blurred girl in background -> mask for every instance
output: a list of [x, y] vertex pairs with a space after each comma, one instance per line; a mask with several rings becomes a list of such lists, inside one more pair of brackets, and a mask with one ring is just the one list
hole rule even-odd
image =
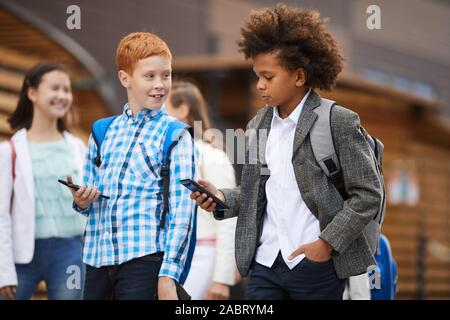
[[70, 190], [57, 182], [57, 178], [63, 178], [67, 175], [75, 176], [76, 182], [82, 181], [82, 165], [85, 153], [85, 146], [82, 141], [67, 132], [64, 119], [72, 105], [73, 100], [69, 76], [61, 67], [51, 64], [39, 64], [30, 69], [25, 76], [17, 107], [8, 120], [13, 130], [17, 131], [9, 141], [0, 143], [0, 294], [9, 299], [30, 299], [41, 280], [45, 280], [48, 299], [81, 299], [84, 275], [81, 238], [85, 225], [85, 218], [72, 209], [72, 196]]
[[[197, 242], [189, 274], [185, 283], [184, 287], [194, 300], [216, 300], [230, 299], [230, 287], [235, 284], [236, 264], [235, 265], [234, 245], [236, 218], [222, 221], [215, 220], [211, 214], [198, 207]], [[200, 155], [198, 173], [198, 178], [207, 180], [221, 188], [232, 188], [236, 186], [234, 170], [225, 152], [213, 145], [212, 140], [205, 131], [211, 128], [205, 101], [200, 91], [194, 84], [182, 81], [174, 82], [166, 104], [167, 111], [174, 117], [188, 124], [199, 132], [195, 132], [195, 137], [202, 137], [195, 140], [195, 144], [199, 151]], [[201, 121], [201, 126], [194, 126], [194, 121]]]

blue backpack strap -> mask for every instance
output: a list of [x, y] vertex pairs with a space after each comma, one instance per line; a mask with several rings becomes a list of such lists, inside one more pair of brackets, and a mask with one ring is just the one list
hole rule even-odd
[[165, 223], [166, 215], [168, 211], [169, 207], [169, 198], [170, 176], [169, 169], [170, 171], [170, 158], [171, 152], [178, 142], [184, 129], [188, 130], [192, 134], [191, 128], [186, 124], [180, 121], [176, 120], [170, 123], [166, 131], [164, 143], [163, 148], [163, 157], [161, 171], [161, 176], [163, 180], [163, 193], [164, 207], [160, 223], [160, 227], [163, 228], [165, 227]]
[[97, 167], [99, 167], [101, 163], [101, 158], [100, 154], [101, 146], [107, 131], [112, 121], [118, 116], [116, 115], [110, 117], [99, 119], [94, 122], [92, 126], [92, 135], [97, 147], [97, 154], [95, 158], [94, 157], [94, 162]]
[[186, 280], [190, 270], [191, 264], [193, 257], [196, 245], [197, 223], [197, 204], [195, 207], [195, 213], [193, 219], [193, 227], [191, 239], [189, 245], [187, 257], [182, 274], [181, 275], [179, 281], [179, 283], [184, 284]]
[[[161, 170], [161, 174], [163, 181], [163, 195], [164, 207], [160, 222], [160, 227], [163, 228], [165, 227], [166, 216], [169, 209], [170, 168], [170, 158], [172, 149], [176, 146], [183, 131], [186, 130], [193, 136], [192, 128], [183, 122], [177, 120], [170, 123], [166, 132], [163, 148], [163, 160]], [[197, 216], [198, 215], [194, 214], [193, 221], [193, 230], [189, 245], [187, 257], [184, 268], [179, 280], [179, 283], [184, 284], [190, 269], [191, 264], [195, 248], [196, 240]], [[192, 172], [194, 173], [195, 169], [194, 156], [193, 152], [193, 161]]]

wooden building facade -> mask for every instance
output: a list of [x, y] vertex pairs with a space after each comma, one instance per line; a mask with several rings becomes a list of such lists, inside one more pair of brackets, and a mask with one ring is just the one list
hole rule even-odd
[[46, 61], [57, 63], [66, 69], [71, 77], [74, 96], [74, 103], [69, 119], [69, 124], [73, 131], [86, 141], [90, 130], [90, 124], [96, 119], [108, 114], [108, 108], [98, 89], [88, 84], [92, 83], [93, 76], [86, 67], [70, 52], [47, 34], [13, 15], [0, 6], [0, 139], [5, 139], [12, 133], [7, 122], [7, 117], [16, 107], [24, 75], [29, 68], [38, 63]]

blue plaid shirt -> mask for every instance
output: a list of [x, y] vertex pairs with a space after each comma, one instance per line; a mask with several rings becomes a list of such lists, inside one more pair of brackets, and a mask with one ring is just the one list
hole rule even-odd
[[160, 228], [159, 224], [163, 209], [163, 191], [160, 170], [162, 165], [163, 147], [166, 129], [173, 118], [168, 115], [164, 107], [158, 110], [141, 110], [134, 120], [130, 109], [125, 105], [123, 113], [112, 122], [105, 136], [101, 149], [102, 162], [99, 168], [95, 167], [94, 160], [97, 150], [92, 134], [89, 140], [88, 151], [84, 168], [84, 184], [90, 186], [98, 186], [100, 192], [111, 197], [108, 199], [99, 198], [87, 209], [81, 210], [74, 204], [74, 209], [89, 217], [85, 232], [85, 243], [83, 253], [83, 260], [86, 264], [96, 267], [121, 264], [132, 259], [160, 251], [165, 252], [159, 275], [170, 277], [178, 281], [186, 261], [189, 240], [192, 233], [192, 223], [195, 212], [195, 204], [189, 197], [190, 191], [179, 183], [181, 179], [193, 179], [195, 175], [193, 163], [197, 155], [189, 132], [184, 132], [178, 144], [172, 149], [170, 169], [169, 210], [167, 214], [165, 229]]

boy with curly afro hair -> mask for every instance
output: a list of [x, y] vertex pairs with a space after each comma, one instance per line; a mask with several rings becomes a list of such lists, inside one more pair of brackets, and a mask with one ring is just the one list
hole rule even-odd
[[247, 139], [246, 160], [256, 145], [260, 151], [256, 162], [246, 163], [243, 168], [240, 187], [233, 189], [217, 189], [206, 181], [200, 181], [206, 188], [226, 203], [230, 209], [215, 212], [215, 204], [206, 194], [192, 193], [191, 197], [205, 210], [214, 212], [215, 219], [223, 219], [238, 216], [235, 250], [237, 265], [242, 276], [250, 275], [246, 295], [248, 299], [342, 299], [346, 279], [351, 276], [366, 273], [369, 266], [376, 264], [372, 251], [363, 232], [378, 211], [382, 198], [382, 187], [371, 154], [371, 150], [360, 129], [358, 114], [335, 104], [331, 109], [330, 124], [336, 151], [348, 196], [344, 198], [317, 162], [313, 152], [310, 133], [319, 117], [314, 111], [323, 101], [314, 88], [330, 90], [343, 67], [343, 59], [333, 38], [326, 30], [325, 23], [316, 11], [278, 5], [274, 10], [268, 9], [252, 12], [241, 30], [240, 49], [251, 62], [257, 78], [257, 88], [266, 105], [248, 124], [247, 130], [257, 130], [256, 139]]

